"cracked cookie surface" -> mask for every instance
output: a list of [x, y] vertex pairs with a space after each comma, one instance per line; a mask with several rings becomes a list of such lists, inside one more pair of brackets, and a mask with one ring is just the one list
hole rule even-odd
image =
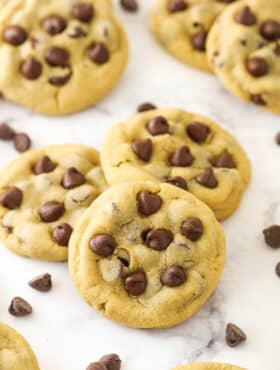
[[20, 255], [44, 260], [59, 261], [67, 260], [69, 240], [74, 227], [84, 211], [91, 203], [107, 186], [99, 161], [99, 155], [94, 149], [73, 144], [51, 146], [25, 153], [9, 164], [2, 172], [0, 183], [0, 239], [14, 252]]
[[0, 322], [0, 366], [1, 370], [39, 370], [38, 362], [31, 348], [24, 338], [12, 328]]
[[126, 64], [128, 49], [125, 32], [113, 13], [112, 6], [108, 0], [59, 0], [50, 0], [46, 2], [39, 0], [14, 0], [4, 2], [0, 7], [0, 57], [3, 67], [0, 73], [0, 90], [4, 98], [27, 107], [37, 112], [48, 114], [66, 114], [81, 110], [93, 104], [107, 94], [117, 82]]
[[270, 111], [280, 114], [280, 103], [279, 105], [280, 94], [280, 5], [279, 1], [255, 0], [243, 0], [228, 7], [213, 27], [210, 33], [207, 44], [208, 56], [209, 61], [217, 75], [228, 90], [242, 100], [252, 103]]
[[245, 370], [245, 369], [232, 365], [227, 364], [213, 363], [195, 363], [197, 364], [186, 365], [180, 366], [175, 368], [174, 370]]
[[72, 278], [83, 299], [109, 319], [131, 327], [146, 328], [160, 328], [173, 326], [187, 319], [202, 306], [216, 287], [223, 269], [225, 258], [225, 243], [223, 231], [210, 209], [192, 195], [169, 184], [161, 184], [154, 182], [135, 182], [122, 184], [111, 188], [102, 194], [83, 215], [73, 233], [69, 248], [69, 267]]
[[235, 211], [239, 204], [245, 189], [250, 179], [250, 164], [243, 150], [235, 139], [227, 132], [206, 117], [176, 109], [162, 109], [150, 111], [136, 115], [112, 127], [107, 133], [101, 154], [101, 159], [106, 178], [111, 185], [127, 181], [146, 180], [151, 180], [171, 183], [191, 192], [210, 207], [214, 212], [217, 218], [221, 220], [229, 216]]

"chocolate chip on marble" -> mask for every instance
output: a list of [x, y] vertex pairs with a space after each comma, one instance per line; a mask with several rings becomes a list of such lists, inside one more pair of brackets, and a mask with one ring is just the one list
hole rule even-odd
[[161, 281], [165, 286], [172, 287], [176, 287], [181, 285], [185, 283], [186, 279], [186, 273], [184, 269], [182, 267], [178, 266], [170, 266], [172, 267], [168, 267], [162, 274], [161, 277]]
[[94, 42], [90, 47], [88, 50], [88, 57], [95, 63], [99, 65], [102, 65], [109, 61], [110, 56], [109, 51], [107, 47], [104, 43], [100, 42]]
[[0, 139], [3, 140], [8, 141], [13, 139], [15, 133], [13, 129], [7, 124], [5, 123], [1, 123], [0, 126]]
[[185, 220], [181, 226], [181, 231], [184, 236], [190, 240], [194, 242], [200, 239], [203, 233], [203, 225], [200, 219], [199, 218], [191, 217], [192, 218], [188, 218], [186, 221]]
[[39, 78], [41, 76], [43, 67], [42, 68], [42, 64], [34, 58], [33, 57], [29, 57], [21, 64], [21, 68], [20, 69], [22, 74], [26, 79], [31, 80], [35, 80]]
[[224, 150], [221, 154], [215, 157], [211, 162], [214, 167], [221, 168], [236, 168], [236, 165], [232, 155], [226, 150]]
[[271, 19], [262, 23], [260, 28], [260, 32], [262, 36], [266, 39], [270, 41], [274, 41], [280, 38], [280, 23], [274, 20], [271, 20]]
[[67, 50], [59, 47], [52, 47], [48, 49], [45, 54], [45, 59], [47, 63], [51, 66], [56, 67], [64, 67], [68, 66], [68, 64], [69, 54]]
[[175, 177], [169, 177], [166, 182], [172, 185], [176, 186], [185, 190], [189, 189], [188, 188], [188, 186], [186, 181], [183, 177], [177, 176], [173, 176]]
[[125, 10], [129, 12], [136, 12], [138, 9], [139, 8], [137, 0], [120, 0], [120, 4], [124, 10]]
[[16, 297], [12, 299], [12, 300], [9, 307], [9, 313], [14, 316], [17, 317], [21, 317], [29, 315], [33, 312], [32, 306], [26, 301], [22, 298], [18, 297]]
[[146, 139], [142, 140], [139, 139], [134, 141], [131, 146], [133, 151], [137, 156], [140, 160], [147, 162], [149, 161], [152, 155], [152, 151], [153, 147], [152, 141], [150, 139]]
[[206, 50], [206, 46], [207, 32], [205, 31], [200, 31], [193, 35], [192, 40], [192, 44], [194, 49], [198, 51], [204, 52]]
[[88, 3], [86, 3], [80, 2], [82, 3], [75, 4], [73, 7], [73, 14], [75, 18], [84, 23], [89, 23], [92, 19], [94, 15], [94, 9], [92, 5]]
[[206, 141], [207, 138], [210, 133], [210, 128], [206, 125], [202, 123], [198, 122], [192, 122], [186, 127], [186, 131], [189, 137], [194, 141], [198, 143], [202, 143]]
[[53, 237], [57, 244], [61, 246], [66, 247], [68, 246], [71, 235], [73, 231], [73, 229], [70, 225], [66, 223], [63, 223], [56, 226], [53, 231]]
[[18, 46], [24, 43], [26, 40], [28, 36], [26, 30], [23, 28], [19, 26], [12, 25], [5, 28], [3, 35], [4, 40], [8, 43], [14, 46]]
[[232, 323], [228, 323], [226, 327], [226, 341], [229, 347], [236, 347], [246, 340], [247, 339], [246, 335], [239, 327]]
[[280, 262], [278, 263], [277, 264], [275, 268], [275, 271], [278, 277], [280, 277]]
[[121, 361], [120, 357], [116, 354], [107, 354], [109, 355], [102, 356], [98, 362], [104, 365], [105, 365], [106, 369], [109, 370], [120, 370], [121, 368]]
[[169, 126], [168, 122], [165, 118], [161, 116], [158, 116], [154, 118], [149, 122], [147, 127], [150, 134], [154, 136], [159, 135], [161, 135], [169, 133]]
[[4, 207], [11, 210], [16, 209], [20, 207], [23, 199], [23, 193], [20, 189], [15, 186], [10, 186], [0, 197], [0, 204]]
[[28, 285], [34, 289], [41, 292], [49, 292], [52, 288], [52, 279], [50, 274], [49, 273], [45, 273], [34, 278], [30, 281], [29, 281]]
[[125, 288], [128, 293], [133, 296], [138, 296], [142, 295], [145, 291], [147, 286], [147, 281], [146, 274], [143, 272], [139, 271], [131, 274], [125, 278], [124, 285], [125, 283]]
[[86, 182], [85, 176], [75, 168], [73, 167], [69, 167], [65, 172], [63, 177], [62, 184], [65, 189], [72, 189], [82, 185]]
[[57, 15], [52, 15], [45, 19], [43, 26], [44, 24], [44, 28], [48, 34], [53, 35], [55, 35], [61, 33], [65, 30], [66, 26], [66, 22], [65, 21], [61, 16]]
[[90, 241], [90, 247], [93, 252], [99, 256], [103, 258], [109, 257], [113, 254], [115, 249], [117, 245], [115, 240], [111, 235], [107, 234], [101, 234], [94, 236]]
[[48, 173], [52, 172], [56, 167], [56, 164], [46, 155], [45, 154], [42, 158], [37, 161], [33, 168], [33, 170], [34, 174], [39, 175], [39, 174]]
[[58, 86], [62, 86], [66, 84], [70, 79], [72, 75], [70, 71], [67, 75], [63, 76], [53, 76], [49, 77], [48, 81], [51, 85]]
[[183, 146], [179, 148], [171, 155], [169, 159], [170, 165], [180, 167], [187, 167], [192, 165], [194, 158], [191, 153], [188, 147], [187, 146]]
[[146, 236], [146, 240], [145, 241], [148, 246], [153, 249], [159, 251], [161, 251], [167, 248], [173, 240], [174, 238], [173, 233], [167, 229], [159, 228], [160, 229], [155, 229], [148, 232]]
[[161, 208], [162, 204], [162, 200], [160, 196], [156, 194], [149, 191], [142, 191], [137, 194], [138, 210], [139, 213], [145, 216], [148, 216], [155, 213]]
[[264, 58], [256, 57], [252, 58], [250, 58], [247, 62], [247, 70], [252, 76], [257, 77], [261, 77], [267, 74], [269, 70], [269, 66], [267, 62]]
[[65, 212], [65, 209], [64, 204], [56, 201], [51, 201], [44, 204], [40, 207], [39, 213], [42, 221], [48, 223], [50, 223], [56, 221], [61, 217], [62, 217]]
[[245, 6], [235, 15], [235, 19], [237, 23], [247, 26], [250, 26], [256, 24], [257, 20], [256, 16], [255, 15], [251, 10], [249, 6]]
[[275, 139], [276, 143], [276, 144], [280, 146], [280, 133], [279, 131], [276, 135]]
[[95, 362], [93, 363], [92, 363], [88, 366], [86, 370], [107, 370], [105, 365], [99, 362]]
[[14, 146], [17, 151], [21, 153], [26, 151], [29, 149], [30, 149], [32, 143], [30, 138], [27, 134], [23, 133], [15, 133], [13, 140]]
[[217, 187], [218, 183], [213, 170], [214, 169], [210, 168], [207, 169], [195, 177], [197, 183], [208, 188], [210, 188], [212, 189]]
[[186, 1], [182, 0], [169, 0], [168, 9], [171, 13], [174, 13], [186, 10], [187, 9], [187, 5]]
[[255, 104], [261, 106], [266, 106], [267, 104], [262, 95], [260, 94], [251, 94], [250, 96], [250, 100]]
[[275, 249], [280, 248], [280, 225], [273, 225], [263, 230], [263, 234], [265, 239], [266, 244], [271, 247]]
[[70, 32], [68, 35], [70, 38], [78, 39], [86, 36], [87, 34], [82, 28], [77, 26], [78, 27], [76, 27], [71, 31]]

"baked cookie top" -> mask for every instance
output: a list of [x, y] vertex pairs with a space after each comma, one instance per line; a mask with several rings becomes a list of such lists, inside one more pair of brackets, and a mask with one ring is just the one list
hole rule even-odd
[[22, 336], [13, 329], [6, 325], [0, 322], [0, 366], [1, 370], [39, 370], [38, 362], [32, 350], [29, 345]]
[[197, 364], [186, 365], [180, 366], [175, 368], [174, 370], [246, 370], [239, 367], [233, 365], [216, 363], [195, 363]]
[[192, 193], [208, 205], [214, 212], [218, 219], [223, 219], [230, 215], [237, 207], [250, 178], [250, 164], [244, 152], [238, 143], [231, 135], [209, 119], [196, 114], [177, 109], [162, 109], [150, 111], [136, 115], [112, 127], [107, 134], [101, 154], [101, 158], [106, 178], [111, 185], [126, 181], [145, 180], [167, 181]]
[[28, 152], [20, 156], [2, 171], [0, 177], [0, 238], [11, 250], [20, 255], [46, 260], [57, 261], [67, 260], [68, 250], [68, 244], [73, 228], [84, 211], [91, 203], [106, 187], [106, 183], [99, 161], [99, 155], [94, 149], [78, 145], [66, 144], [51, 146]]
[[279, 1], [269, 0], [242, 0], [228, 7], [214, 26], [210, 33], [207, 46], [208, 50], [208, 59], [217, 75], [228, 89], [235, 95], [246, 101], [250, 101], [259, 106], [274, 112], [280, 114], [280, 106], [279, 102], [280, 96], [280, 5]]
[[69, 268], [74, 282], [78, 290], [87, 303], [94, 307], [109, 319], [131, 327], [146, 328], [160, 328], [173, 326], [185, 320], [197, 311], [216, 287], [224, 266], [225, 254], [225, 241], [222, 229], [209, 208], [189, 193], [168, 184], [161, 184], [154, 182], [137, 182], [122, 184], [111, 188], [102, 194], [83, 215], [73, 233], [69, 248]]
[[46, 1], [36, 0], [14, 0], [4, 2], [1, 7], [0, 18], [0, 57], [3, 67], [0, 73], [0, 91], [6, 99], [28, 107], [35, 111], [47, 114], [64, 114], [74, 112], [93, 104], [107, 94], [119, 78], [126, 64], [128, 47], [125, 33], [121, 25], [114, 16], [110, 0], [50, 0]]
[[237, 0], [154, 0], [151, 18], [151, 25], [152, 31], [159, 43], [173, 55], [184, 63], [205, 70], [210, 71], [206, 56], [206, 41], [209, 30], [219, 14], [223, 11], [228, 4]]

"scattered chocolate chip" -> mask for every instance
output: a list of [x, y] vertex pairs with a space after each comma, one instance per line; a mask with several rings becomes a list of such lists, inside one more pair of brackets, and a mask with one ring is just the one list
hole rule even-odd
[[277, 264], [275, 270], [278, 277], [280, 277], [280, 262], [278, 263]]
[[198, 143], [202, 143], [205, 142], [210, 132], [210, 130], [208, 126], [202, 123], [198, 122], [192, 122], [187, 126], [186, 131], [189, 137], [194, 141]]
[[61, 217], [62, 217], [65, 211], [64, 203], [60, 203], [56, 201], [51, 201], [44, 204], [40, 207], [39, 213], [42, 221], [48, 223], [56, 221]]
[[200, 219], [196, 218], [193, 217], [186, 220], [181, 226], [181, 231], [184, 236], [190, 240], [194, 242], [200, 239], [203, 233], [203, 225]]
[[208, 188], [210, 188], [212, 189], [217, 187], [218, 183], [215, 176], [214, 172], [212, 168], [209, 168], [197, 176], [195, 178], [197, 183]]
[[141, 113], [144, 112], [157, 109], [157, 108], [154, 104], [147, 102], [140, 104], [137, 109], [137, 112]]
[[5, 123], [1, 123], [0, 126], [0, 139], [3, 140], [8, 141], [13, 139], [14, 135], [15, 134], [13, 130], [10, 126]]
[[32, 57], [28, 57], [21, 65], [21, 72], [24, 77], [30, 80], [35, 80], [39, 78], [41, 76], [43, 67], [42, 68], [42, 64], [34, 58]]
[[280, 38], [280, 23], [276, 21], [272, 20], [268, 20], [264, 22], [263, 22], [260, 28], [260, 32], [262, 36], [266, 39], [270, 41], [274, 41]]
[[48, 81], [51, 85], [58, 86], [62, 86], [66, 84], [69, 80], [71, 78], [71, 74], [70, 71], [67, 75], [63, 76], [51, 76], [48, 80]]
[[280, 145], [280, 132], [278, 132], [275, 138], [276, 144], [279, 145]]
[[68, 64], [69, 54], [67, 50], [62, 48], [56, 47], [51, 47], [46, 51], [45, 58], [46, 62], [51, 66], [55, 66], [64, 67], [68, 66]]
[[105, 64], [109, 60], [110, 56], [109, 51], [107, 47], [104, 43], [100, 42], [96, 42], [92, 44], [88, 50], [88, 57], [94, 62], [99, 65]]
[[267, 104], [265, 100], [264, 99], [261, 94], [251, 94], [250, 96], [250, 100], [255, 104], [261, 106], [266, 106]]
[[143, 272], [136, 272], [131, 274], [125, 278], [125, 288], [128, 293], [133, 296], [139, 296], [145, 292], [147, 285], [147, 281], [146, 274]]
[[138, 8], [138, 4], [137, 0], [120, 0], [120, 4], [124, 10], [125, 10], [129, 12], [135, 12], [137, 11], [139, 7]]
[[267, 74], [269, 70], [269, 68], [268, 64], [265, 59], [259, 57], [255, 57], [250, 59], [247, 61], [247, 70], [252, 76], [257, 77], [261, 77]]
[[255, 15], [251, 10], [249, 6], [245, 6], [235, 15], [235, 19], [237, 23], [247, 26], [250, 26], [256, 24], [257, 19]]
[[99, 363], [105, 365], [106, 369], [109, 370], [120, 370], [121, 368], [121, 361], [118, 355], [116, 354], [108, 354], [110, 355], [106, 355], [100, 358]]
[[188, 188], [187, 182], [186, 182], [184, 178], [179, 176], [174, 176], [176, 177], [172, 177], [168, 178], [166, 182], [172, 185], [176, 186], [185, 190], [189, 189]]
[[36, 49], [37, 46], [39, 42], [38, 39], [34, 38], [35, 37], [31, 37], [30, 40], [32, 48], [32, 49]]
[[263, 230], [263, 234], [265, 239], [266, 244], [271, 247], [276, 249], [279, 248], [280, 248], [280, 225], [273, 225]]
[[26, 301], [23, 299], [19, 297], [15, 297], [11, 302], [10, 306], [9, 307], [9, 313], [14, 316], [17, 317], [21, 317], [29, 315], [33, 312], [32, 306]]
[[187, 5], [186, 1], [182, 0], [169, 0], [168, 9], [171, 13], [174, 13], [186, 10], [187, 9]]
[[138, 208], [138, 212], [144, 216], [148, 216], [155, 213], [161, 208], [162, 204], [162, 200], [160, 196], [156, 194], [152, 193], [148, 191], [140, 191], [137, 196]]
[[65, 189], [71, 189], [75, 188], [84, 184], [86, 180], [84, 175], [77, 170], [76, 168], [72, 167], [71, 167], [65, 171], [62, 182], [62, 184]]
[[160, 116], [158, 116], [154, 118], [149, 122], [147, 127], [150, 134], [154, 136], [159, 135], [161, 135], [169, 133], [169, 125], [167, 121], [164, 117]]
[[92, 363], [88, 366], [86, 370], [107, 370], [105, 365], [100, 363], [101, 362], [96, 362]]
[[61, 246], [66, 247], [68, 246], [71, 235], [73, 231], [73, 229], [70, 225], [66, 223], [63, 223], [56, 226], [53, 231], [53, 237], [56, 242]]
[[37, 161], [33, 168], [33, 170], [34, 174], [38, 175], [44, 173], [49, 173], [53, 171], [56, 167], [56, 165], [53, 161], [52, 163], [51, 159], [46, 155], [41, 158], [41, 159]]
[[26, 41], [28, 35], [24, 28], [23, 28], [19, 26], [8, 26], [4, 31], [3, 37], [6, 42], [14, 46], [18, 46], [22, 44]]
[[81, 3], [83, 2], [76, 4], [73, 7], [73, 15], [80, 21], [85, 23], [89, 23], [92, 19], [94, 15], [94, 9], [92, 5], [88, 3]]
[[214, 167], [221, 168], [236, 168], [236, 165], [232, 155], [226, 150], [224, 150], [221, 154], [215, 157], [211, 162]]
[[0, 197], [0, 204], [4, 207], [11, 210], [16, 209], [20, 207], [23, 199], [23, 194], [21, 190], [15, 186], [10, 186]]
[[152, 151], [153, 147], [152, 141], [149, 139], [145, 139], [143, 140], [135, 140], [132, 144], [132, 148], [133, 152], [137, 155], [137, 157], [143, 161], [148, 162], [150, 159], [152, 155]]
[[66, 23], [64, 19], [61, 16], [57, 15], [52, 15], [45, 19], [44, 24], [44, 28], [48, 34], [53, 35], [59, 34], [60, 33], [64, 31], [66, 27]]
[[188, 147], [187, 146], [183, 146], [179, 148], [170, 156], [169, 161], [172, 166], [183, 167], [187, 167], [192, 165], [194, 159]]
[[172, 232], [166, 229], [156, 229], [149, 231], [147, 235], [146, 236], [146, 244], [151, 248], [158, 251], [161, 251], [167, 248], [172, 241], [173, 241], [174, 237]]
[[229, 347], [236, 347], [247, 339], [246, 334], [237, 326], [235, 324], [229, 323], [226, 327], [226, 341]]
[[111, 235], [107, 234], [101, 234], [94, 236], [90, 241], [90, 247], [93, 252], [99, 256], [105, 258], [112, 255], [113, 254], [117, 244], [115, 240]]
[[13, 140], [14, 146], [17, 151], [21, 153], [27, 151], [31, 146], [31, 140], [27, 134], [23, 133], [15, 133]]
[[75, 38], [73, 39], [78, 38], [76, 39], [84, 37], [88, 34], [80, 27], [76, 27], [67, 35], [71, 38]]
[[278, 43], [274, 49], [274, 52], [276, 56], [280, 56], [280, 46]]
[[200, 31], [193, 35], [192, 40], [192, 44], [194, 49], [198, 51], [204, 52], [206, 50], [206, 46], [207, 32], [205, 31]]
[[176, 287], [181, 285], [185, 283], [186, 279], [186, 273], [184, 269], [182, 267], [178, 266], [170, 266], [172, 267], [168, 267], [162, 274], [161, 277], [161, 281], [165, 286], [172, 287]]
[[32, 279], [28, 284], [32, 288], [41, 292], [47, 292], [51, 290], [52, 286], [52, 282], [51, 275], [47, 273], [40, 275]]

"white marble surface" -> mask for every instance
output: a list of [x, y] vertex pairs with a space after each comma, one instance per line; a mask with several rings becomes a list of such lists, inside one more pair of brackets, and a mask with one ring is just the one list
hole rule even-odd
[[[280, 260], [280, 252], [271, 250], [263, 243], [262, 230], [264, 226], [279, 222], [280, 218], [279, 190], [280, 186], [280, 148], [274, 144], [275, 133], [280, 130], [279, 117], [261, 111], [254, 107], [240, 102], [226, 92], [214, 77], [185, 67], [162, 51], [153, 40], [147, 29], [149, 0], [142, 1], [142, 11], [135, 15], [126, 14], [118, 9], [119, 14], [126, 26], [129, 36], [131, 48], [130, 62], [122, 81], [109, 97], [93, 108], [79, 114], [61, 118], [52, 118], [40, 116], [5, 102], [0, 102], [0, 121], [6, 121], [19, 131], [27, 131], [32, 138], [35, 147], [56, 143], [76, 142], [100, 147], [106, 128], [134, 112], [138, 103], [148, 100], [162, 106], [176, 106], [206, 114], [232, 131], [245, 147], [252, 161], [253, 169], [253, 180], [239, 211], [223, 224], [227, 236], [228, 260], [222, 280], [215, 294], [206, 305], [189, 321], [173, 329], [160, 331], [134, 330], [122, 327], [103, 318], [82, 301], [72, 286], [67, 270], [67, 265], [46, 263], [20, 258], [8, 251], [4, 246], [0, 248], [0, 320], [10, 324], [24, 334], [37, 354], [42, 370], [84, 370], [89, 362], [96, 360], [105, 353], [116, 352], [123, 358], [123, 370], [168, 370], [180, 363], [204, 360], [230, 362], [254, 370], [279, 370], [279, 333], [280, 281], [274, 273], [275, 264]], [[229, 320], [243, 327], [249, 337], [247, 343], [236, 349], [230, 349], [224, 343], [224, 326]], [[34, 314], [26, 318], [14, 318], [6, 312], [11, 298], [19, 295], [30, 301], [34, 308]], [[27, 285], [27, 280], [43, 272], [50, 272], [54, 280], [54, 290], [48, 294], [41, 294], [30, 289]], [[0, 142], [0, 163], [1, 167], [15, 157], [16, 153], [11, 145]]]

